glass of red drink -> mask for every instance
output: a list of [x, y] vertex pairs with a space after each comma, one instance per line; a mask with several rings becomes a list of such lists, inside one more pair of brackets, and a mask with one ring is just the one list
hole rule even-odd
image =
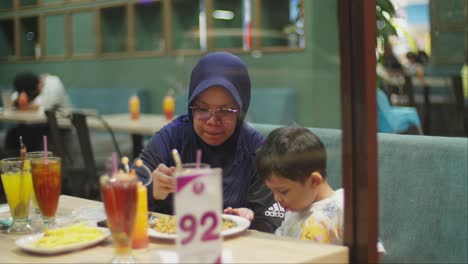
[[[30, 219], [31, 224], [38, 222], [42, 225], [42, 221], [40, 209], [37, 202], [32, 184], [32, 179], [31, 182], [31, 188], [32, 190], [31, 199], [34, 210], [34, 214]], [[26, 160], [39, 159], [44, 159], [45, 153], [44, 155], [44, 151], [32, 151], [26, 153]], [[30, 171], [30, 162], [26, 162], [28, 163], [25, 163], [26, 169], [27, 167]], [[47, 154], [49, 156], [47, 157], [52, 157], [53, 153], [49, 150]]]
[[59, 199], [61, 192], [61, 182], [62, 166], [60, 157], [48, 157], [44, 156], [43, 158], [35, 158], [30, 160], [33, 186], [34, 191], [39, 208], [46, 228], [50, 229], [52, 228], [56, 228], [55, 218], [58, 206]]
[[107, 224], [111, 232], [114, 248], [115, 246], [115, 255], [111, 262], [114, 263], [135, 263], [135, 259], [132, 255], [132, 236], [134, 231], [137, 209], [138, 187], [138, 180], [136, 177], [125, 174], [110, 176], [105, 175], [100, 178], [102, 200], [103, 200], [107, 217]]

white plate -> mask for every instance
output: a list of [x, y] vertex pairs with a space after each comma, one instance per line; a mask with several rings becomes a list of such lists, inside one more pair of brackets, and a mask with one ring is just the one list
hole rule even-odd
[[[247, 229], [250, 225], [250, 221], [249, 221], [245, 218], [239, 216], [233, 215], [224, 214], [223, 213], [222, 218], [226, 219], [231, 220], [236, 223], [236, 226], [222, 231], [221, 232], [222, 237], [229, 236], [242, 232]], [[176, 238], [176, 233], [170, 234], [157, 231], [152, 228], [148, 228], [148, 234], [150, 237], [162, 239], [168, 239], [175, 240]]]
[[104, 240], [111, 235], [107, 228], [98, 228], [103, 231], [104, 235], [101, 237], [95, 239], [62, 246], [51, 248], [43, 248], [37, 247], [32, 243], [43, 237], [44, 233], [41, 233], [22, 237], [16, 240], [16, 245], [22, 249], [30, 252], [44, 254], [55, 254], [84, 248], [98, 243]]

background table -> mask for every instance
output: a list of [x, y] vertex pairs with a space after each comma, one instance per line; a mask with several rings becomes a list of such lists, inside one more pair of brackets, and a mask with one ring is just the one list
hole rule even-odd
[[[143, 136], [151, 136], [169, 122], [172, 120], [166, 120], [164, 115], [156, 114], [141, 114], [139, 120], [132, 120], [129, 113], [112, 114], [96, 116], [92, 109], [85, 109], [89, 114], [89, 118], [87, 118], [88, 129], [105, 131], [107, 129], [101, 120], [104, 120], [114, 132], [128, 133], [131, 135], [133, 148], [133, 154], [135, 158], [141, 151], [143, 147]], [[10, 122], [26, 124], [36, 124], [47, 123], [47, 118], [42, 112], [34, 111], [9, 111], [5, 112], [0, 112], [0, 122]], [[61, 128], [71, 128], [71, 121], [67, 118], [59, 116], [57, 120]]]

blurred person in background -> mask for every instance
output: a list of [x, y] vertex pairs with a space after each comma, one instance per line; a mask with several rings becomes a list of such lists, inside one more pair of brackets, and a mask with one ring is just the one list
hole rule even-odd
[[[70, 101], [62, 82], [59, 77], [48, 74], [38, 75], [31, 72], [21, 72], [15, 76], [13, 83], [15, 92], [12, 95], [12, 100], [18, 109], [20, 103], [27, 103], [22, 108], [23, 110], [42, 111], [49, 109], [55, 109], [70, 108]], [[23, 140], [29, 151], [37, 151], [43, 149], [42, 136], [48, 134], [48, 124], [18, 124], [8, 130], [5, 140], [5, 155], [12, 156], [19, 156], [19, 137], [22, 136]], [[23, 102], [19, 101], [24, 100]]]
[[39, 76], [31, 72], [24, 72], [19, 74], [15, 77], [14, 84], [15, 91], [12, 95], [12, 99], [17, 107], [19, 96], [22, 92], [26, 93], [28, 97], [28, 105], [26, 109], [43, 111], [47, 109], [53, 109], [55, 110], [70, 107], [70, 100], [62, 82], [58, 76], [52, 75], [47, 73]]
[[406, 53], [406, 57], [408, 62], [405, 68], [406, 73], [410, 76], [416, 76], [419, 78], [421, 78], [424, 72], [423, 67], [428, 63], [429, 59], [427, 55], [424, 51], [418, 51], [418, 53], [416, 53], [411, 51]]

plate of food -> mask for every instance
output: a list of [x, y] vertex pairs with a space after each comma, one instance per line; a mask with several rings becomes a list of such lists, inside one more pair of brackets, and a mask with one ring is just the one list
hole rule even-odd
[[16, 240], [16, 245], [26, 251], [43, 254], [55, 254], [80, 249], [94, 245], [106, 239], [111, 234], [107, 228], [93, 227], [88, 226], [83, 223], [79, 223], [69, 226], [50, 230], [46, 230], [42, 233], [22, 237]]
[[[154, 222], [154, 226], [150, 227], [148, 230], [148, 236], [155, 238], [176, 240], [176, 220], [175, 216], [158, 216]], [[222, 214], [222, 228], [221, 235], [224, 237], [234, 235], [242, 232], [247, 229], [250, 225], [250, 221], [245, 218], [239, 216], [226, 214]]]

